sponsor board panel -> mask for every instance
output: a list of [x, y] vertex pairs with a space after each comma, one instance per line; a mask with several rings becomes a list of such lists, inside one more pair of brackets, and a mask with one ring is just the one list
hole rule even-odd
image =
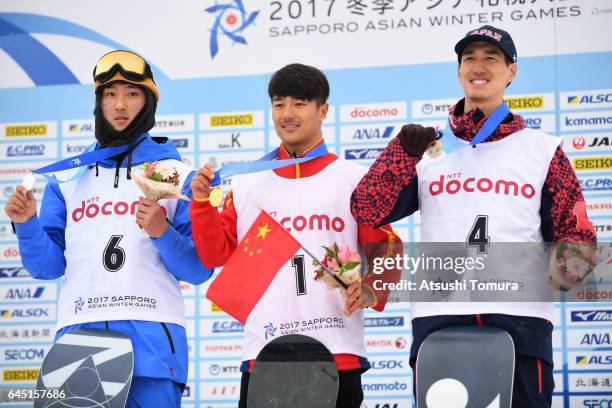
[[240, 381], [241, 374], [240, 369], [241, 363], [241, 359], [233, 359], [223, 360], [207, 361], [205, 356], [200, 363], [200, 380], [215, 379], [223, 379]]
[[178, 115], [156, 115], [155, 120], [155, 126], [149, 131], [153, 135], [160, 135], [164, 136], [167, 134], [177, 132], [193, 132], [195, 129], [195, 120], [194, 115], [190, 114], [180, 114]]
[[607, 130], [612, 129], [612, 111], [608, 110], [609, 111], [585, 112], [562, 113], [560, 120], [561, 132], [579, 131], [600, 130]]
[[51, 348], [51, 344], [47, 345], [33, 345], [11, 346], [4, 346], [0, 347], [0, 363], [4, 365], [28, 363], [42, 363], [50, 348]]
[[604, 328], [600, 329], [594, 328], [589, 329], [572, 329], [567, 331], [567, 348], [593, 349], [601, 347], [606, 347], [608, 348], [612, 346], [612, 333], [608, 330]]
[[[589, 392], [608, 393], [612, 396], [612, 372], [593, 372], [591, 373], [568, 373], [569, 385], [568, 392]], [[606, 405], [602, 406], [606, 408]]]
[[0, 303], [5, 303], [29, 301], [48, 301], [55, 302], [57, 299], [57, 285], [55, 282], [49, 283], [40, 281], [29, 284], [22, 284], [0, 285]]
[[36, 304], [34, 305], [4, 305], [0, 307], [0, 323], [17, 323], [45, 321], [55, 321], [57, 318], [56, 304]]
[[584, 133], [586, 134], [570, 135], [563, 136], [563, 149], [566, 153], [599, 152], [610, 152], [611, 150], [612, 133]]
[[229, 151], [235, 152], [241, 149], [263, 149], [265, 141], [264, 130], [252, 131], [235, 130], [237, 131], [227, 132], [203, 133], [199, 134], [199, 145], [200, 151], [205, 153], [206, 151], [213, 150], [227, 149]]
[[195, 299], [191, 298], [187, 298], [189, 299], [183, 299], [184, 304], [185, 308], [185, 317], [189, 318], [192, 317], [196, 317], [195, 308]]
[[543, 93], [539, 94], [519, 95], [505, 95], [504, 100], [512, 112], [513, 111], [524, 112], [541, 111], [550, 111], [555, 109], [555, 98], [553, 93]]
[[223, 400], [225, 404], [227, 400], [238, 399], [240, 395], [240, 380], [229, 381], [211, 382], [205, 382], [207, 381], [200, 382], [200, 399], [207, 403], [214, 403], [215, 400]]
[[560, 109], [565, 110], [595, 109], [602, 108], [612, 108], [612, 89], [598, 89], [596, 90], [585, 90], [579, 91], [561, 92], [559, 95]]
[[346, 105], [340, 105], [340, 120], [342, 123], [355, 122], [378, 121], [382, 120], [395, 121], [399, 120], [404, 121], [407, 119], [406, 102], [388, 102], [384, 103], [370, 103]]
[[2, 383], [15, 385], [20, 384], [35, 384], [37, 380], [38, 376], [39, 368], [38, 366], [33, 366], [29, 367], [24, 367], [14, 368], [2, 367]]
[[412, 388], [412, 381], [411, 376], [408, 376], [400, 378], [369, 378], [364, 376], [362, 380], [362, 388], [365, 395], [388, 398], [405, 396], [411, 394]]
[[404, 123], [400, 122], [383, 124], [344, 125], [340, 127], [340, 143], [351, 143], [358, 144], [366, 142], [383, 142], [387, 143], [398, 134], [401, 128]]
[[16, 141], [13, 143], [4, 143], [0, 144], [0, 157], [3, 157], [6, 161], [21, 160], [46, 159], [44, 160], [56, 159], [58, 155], [57, 141]]
[[228, 128], [260, 128], [264, 127], [264, 115], [263, 111], [242, 111], [238, 112], [229, 112], [201, 113], [199, 116], [199, 124], [200, 130], [222, 130]]
[[74, 119], [72, 120], [66, 120], [62, 121], [62, 136], [65, 137], [95, 137], [95, 119]]
[[40, 122], [16, 123], [0, 123], [0, 137], [5, 140], [11, 140], [16, 142], [20, 139], [33, 138], [53, 138], [57, 137], [58, 124], [54, 121], [38, 121]]
[[223, 318], [221, 317], [217, 319], [204, 319], [200, 321], [200, 336], [211, 336], [226, 337], [230, 335], [234, 336], [242, 334], [244, 330], [243, 325], [239, 322], [230, 318]]
[[[43, 324], [34, 323], [26, 325], [17, 325], [13, 326], [4, 324], [0, 325], [0, 343], [12, 343], [23, 344], [35, 342], [37, 343], [44, 342], [52, 342], [54, 338], [56, 330], [55, 324]], [[0, 324], [5, 320], [0, 318]]]
[[595, 197], [587, 197], [585, 200], [587, 208], [587, 213], [589, 217], [600, 216], [608, 216], [612, 217], [612, 198], [608, 197], [604, 198], [604, 197], [599, 198]]
[[0, 261], [5, 261], [20, 262], [21, 258], [20, 257], [20, 253], [17, 244], [0, 244]]
[[243, 346], [243, 341], [241, 338], [235, 339], [236, 338], [228, 339], [218, 338], [220, 339], [208, 340], [200, 340], [200, 359], [228, 357], [228, 360], [232, 359], [240, 360]]
[[411, 101], [411, 110], [412, 118], [418, 119], [440, 117], [447, 117], [451, 106], [455, 104], [459, 99], [451, 99], [422, 100]]

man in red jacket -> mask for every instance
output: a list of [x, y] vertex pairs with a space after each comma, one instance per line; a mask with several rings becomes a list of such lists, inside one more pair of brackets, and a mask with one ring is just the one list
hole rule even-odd
[[[232, 179], [232, 190], [226, 197], [223, 210], [219, 213], [209, 202], [210, 182], [215, 174], [209, 164], [199, 170], [191, 184], [194, 194], [190, 207], [194, 241], [200, 258], [206, 266], [215, 267], [224, 265], [262, 208], [268, 212], [302, 244], [322, 260], [325, 254], [321, 247], [336, 243], [356, 251], [360, 243], [382, 243], [384, 247], [400, 240], [387, 225], [375, 228], [358, 225], [350, 212], [350, 195], [365, 171], [362, 167], [339, 158], [335, 154], [327, 152], [321, 133], [321, 125], [328, 111], [329, 84], [323, 73], [316, 68], [292, 63], [276, 72], [269, 83], [268, 91], [272, 104], [272, 116], [276, 132], [281, 140], [277, 159], [308, 157], [315, 151], [324, 151], [310, 161], [273, 170], [237, 176]], [[264, 326], [278, 327], [285, 322], [300, 322], [300, 333], [317, 339], [331, 351], [340, 372], [337, 407], [359, 407], [363, 398], [360, 375], [370, 367], [366, 358], [362, 309], [368, 307], [382, 311], [388, 293], [372, 289], [372, 275], [348, 286], [345, 301], [337, 290], [329, 290], [325, 284], [314, 280], [314, 268], [310, 262], [305, 262], [301, 249], [278, 273], [247, 319], [245, 326], [245, 339], [241, 386], [240, 407], [246, 406], [248, 380], [254, 359], [271, 338], [266, 338]], [[296, 289], [296, 273], [306, 276], [306, 288]], [[311, 324], [318, 318], [330, 323], [321, 325]]]

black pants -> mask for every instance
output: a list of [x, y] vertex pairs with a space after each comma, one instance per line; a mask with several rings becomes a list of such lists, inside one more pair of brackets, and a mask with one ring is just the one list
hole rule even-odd
[[[361, 374], [362, 370], [348, 370], [339, 372], [339, 385], [338, 396], [336, 404], [336, 408], [359, 408], [363, 400], [363, 392], [361, 384]], [[240, 395], [239, 408], [247, 408], [247, 400], [248, 386], [250, 375], [249, 373], [242, 373]]]
[[[552, 354], [552, 325], [548, 320], [532, 317], [514, 316], [499, 314], [479, 314], [480, 324], [499, 327], [507, 331], [512, 338], [515, 346], [515, 367], [512, 408], [546, 408], [551, 406], [554, 386]], [[479, 324], [476, 315], [444, 315], [418, 318], [412, 320], [413, 340], [410, 356], [410, 364], [414, 371], [418, 349], [428, 335], [440, 329], [453, 326], [474, 325]]]

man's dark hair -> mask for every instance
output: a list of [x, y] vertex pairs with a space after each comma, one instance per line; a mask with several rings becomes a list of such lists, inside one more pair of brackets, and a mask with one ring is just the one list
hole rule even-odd
[[271, 100], [276, 97], [291, 97], [302, 100], [316, 100], [318, 107], [327, 102], [330, 90], [328, 81], [324, 74], [318, 69], [314, 67], [300, 64], [291, 64], [282, 68], [275, 72], [270, 80], [268, 87], [268, 93]]

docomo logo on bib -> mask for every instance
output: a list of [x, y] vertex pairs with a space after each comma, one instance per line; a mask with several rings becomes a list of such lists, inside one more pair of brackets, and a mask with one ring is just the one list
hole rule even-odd
[[439, 180], [433, 181], [429, 184], [429, 191], [433, 197], [443, 193], [456, 194], [462, 191], [469, 193], [478, 192], [518, 196], [519, 194], [525, 198], [530, 199], [534, 197], [536, 193], [535, 188], [530, 183], [519, 185], [517, 182], [505, 180], [492, 180], [485, 177], [477, 179], [473, 177], [466, 178], [463, 182], [457, 179], [452, 179], [445, 182], [445, 176], [441, 175]]
[[95, 197], [86, 201], [82, 201], [81, 206], [72, 211], [72, 219], [74, 222], [78, 222], [86, 217], [91, 219], [99, 215], [124, 215], [129, 212], [130, 215], [134, 215], [139, 204], [138, 200], [132, 202], [131, 204], [123, 201], [116, 201], [118, 202], [108, 201], [103, 203], [99, 203], [99, 198]]
[[300, 215], [293, 218], [289, 217], [285, 217], [280, 220], [280, 224], [288, 231], [302, 231], [306, 229], [311, 230], [328, 230], [332, 229], [336, 232], [342, 232], [345, 228], [345, 221], [339, 217], [335, 217], [331, 218], [324, 214], [314, 214], [308, 217]]

